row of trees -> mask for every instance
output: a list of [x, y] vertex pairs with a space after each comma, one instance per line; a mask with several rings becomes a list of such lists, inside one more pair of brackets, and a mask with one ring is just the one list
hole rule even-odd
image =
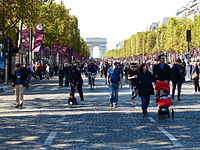
[[167, 24], [162, 24], [162, 26], [161, 27], [157, 27], [156, 31], [154, 31], [138, 32], [137, 34], [133, 35], [128, 39], [123, 41], [120, 48], [111, 50], [105, 53], [103, 57], [123, 58], [127, 58], [131, 57], [145, 55], [143, 56], [155, 54], [157, 52], [172, 52], [180, 54], [180, 53], [184, 53], [188, 52], [188, 44], [186, 41], [186, 31], [191, 29], [192, 33], [192, 40], [190, 44], [190, 51], [194, 48], [199, 48], [200, 46], [200, 14], [199, 16], [195, 16], [194, 20], [184, 19], [170, 18]]
[[65, 7], [62, 1], [60, 4], [55, 3], [54, 0], [16, 0], [3, 0], [1, 4], [0, 3], [1, 15], [0, 26], [6, 33], [13, 41], [14, 45], [17, 45], [19, 32], [20, 32], [19, 25], [20, 21], [28, 27], [34, 34], [34, 29], [39, 23], [43, 24], [44, 30], [44, 37], [42, 45], [45, 47], [52, 47], [54, 40], [59, 39], [59, 46], [66, 45], [77, 51], [82, 57], [89, 57], [90, 53], [86, 43], [83, 38], [80, 37], [80, 31], [78, 28], [78, 20], [76, 17], [69, 14], [69, 10], [65, 8]]

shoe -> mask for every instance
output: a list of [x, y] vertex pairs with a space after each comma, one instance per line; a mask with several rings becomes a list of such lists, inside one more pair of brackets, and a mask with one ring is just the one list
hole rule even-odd
[[85, 105], [84, 101], [81, 101], [81, 105]]
[[111, 102], [110, 107], [113, 107], [113, 104]]
[[19, 108], [20, 105], [16, 105], [15, 108]]
[[24, 107], [23, 106], [23, 101], [20, 105], [20, 108]]
[[178, 101], [181, 101], [180, 97], [179, 99], [178, 97]]
[[116, 108], [117, 108], [117, 104], [114, 104], [113, 107]]
[[172, 96], [172, 99], [174, 99], [174, 96]]

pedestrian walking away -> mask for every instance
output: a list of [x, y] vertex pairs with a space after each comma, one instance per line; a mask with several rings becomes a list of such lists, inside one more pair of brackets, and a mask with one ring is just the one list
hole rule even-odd
[[63, 66], [61, 64], [59, 71], [59, 87], [63, 87], [63, 83], [64, 73]]
[[172, 99], [174, 99], [175, 89], [176, 91], [176, 87], [177, 85], [178, 94], [178, 98], [179, 102], [181, 100], [180, 96], [181, 92], [181, 88], [184, 80], [185, 73], [184, 68], [181, 64], [181, 59], [177, 59], [175, 64], [173, 66], [171, 70], [171, 74], [173, 87], [172, 92]]
[[108, 87], [110, 87], [111, 92], [110, 103], [110, 107], [115, 107], [116, 109], [118, 102], [118, 95], [119, 85], [121, 89], [122, 87], [122, 73], [118, 67], [117, 64], [117, 63], [116, 61], [113, 65], [113, 68], [109, 69], [108, 72], [107, 83]]
[[143, 117], [147, 116], [148, 112], [147, 111], [149, 105], [150, 99], [150, 95], [155, 95], [154, 93], [154, 89], [152, 83], [153, 82], [155, 81], [151, 73], [151, 72], [148, 71], [148, 66], [146, 64], [142, 64], [139, 69], [138, 78], [137, 77], [137, 82], [136, 86], [137, 92], [141, 98], [142, 104], [142, 111]]
[[12, 80], [12, 85], [15, 89], [16, 101], [16, 108], [21, 108], [23, 107], [24, 99], [23, 90], [24, 92], [24, 85], [25, 77], [22, 70], [20, 69], [20, 65], [18, 64], [15, 65], [15, 70]]

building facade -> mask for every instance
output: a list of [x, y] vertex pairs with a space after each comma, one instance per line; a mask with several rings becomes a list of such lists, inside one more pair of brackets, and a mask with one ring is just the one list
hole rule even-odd
[[200, 14], [200, 0], [192, 0], [185, 6], [184, 6], [178, 10], [177, 9], [176, 18], [180, 19], [181, 18], [185, 18], [194, 19], [194, 15], [195, 16]]

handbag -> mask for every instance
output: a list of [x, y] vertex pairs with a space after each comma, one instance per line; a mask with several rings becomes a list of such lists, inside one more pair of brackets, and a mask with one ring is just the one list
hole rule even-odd
[[197, 78], [198, 77], [196, 72], [195, 72], [193, 73], [192, 74], [192, 78], [193, 80]]

